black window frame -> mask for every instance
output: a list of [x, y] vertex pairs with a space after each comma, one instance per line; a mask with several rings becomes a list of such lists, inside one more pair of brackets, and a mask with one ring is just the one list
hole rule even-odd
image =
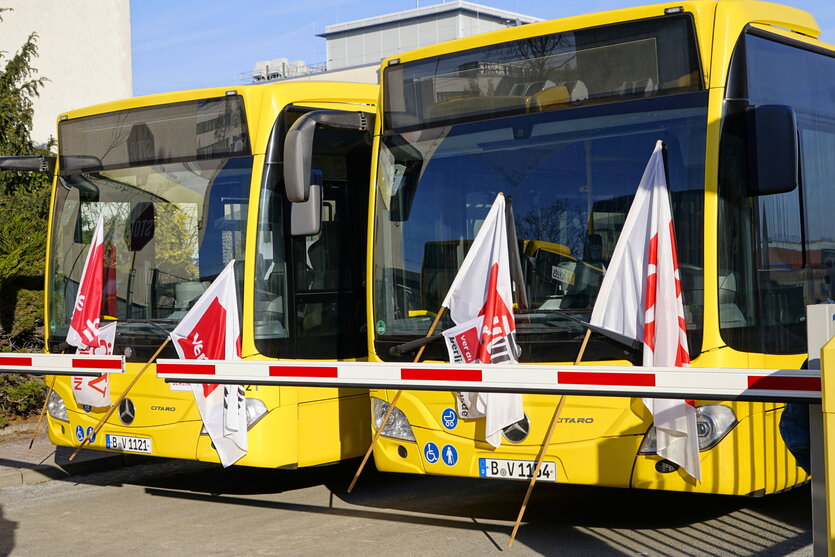
[[[260, 219], [265, 188], [270, 187], [281, 216], [281, 237], [286, 265], [285, 286], [287, 297], [286, 336], [267, 339], [254, 339], [256, 348], [264, 356], [276, 358], [290, 358], [343, 359], [367, 357], [365, 272], [366, 266], [368, 185], [370, 181], [371, 145], [359, 140], [359, 135], [367, 132], [347, 130], [319, 130], [314, 141], [314, 156], [324, 136], [333, 133], [358, 133], [358, 139], [351, 149], [367, 149], [368, 164], [351, 164], [350, 150], [345, 154], [346, 166], [345, 185], [355, 189], [355, 194], [346, 191], [346, 206], [340, 209], [356, 213], [348, 216], [355, 225], [358, 253], [352, 257], [345, 251], [339, 259], [339, 270], [343, 277], [347, 275], [352, 283], [347, 289], [342, 280], [336, 288], [305, 288], [302, 283], [311, 274], [306, 264], [307, 237], [292, 237], [290, 229], [290, 216], [293, 204], [284, 195], [283, 164], [275, 164], [265, 170], [259, 202], [259, 226], [263, 225]], [[325, 306], [331, 304], [330, 310], [340, 312], [333, 334], [319, 335], [308, 335], [301, 325], [303, 306], [322, 304], [322, 314], [326, 315]], [[295, 121], [304, 114], [317, 109], [294, 104], [285, 107], [278, 116], [272, 132], [278, 141], [278, 152], [283, 153], [284, 137]], [[323, 200], [328, 201], [327, 192], [331, 179], [325, 175]], [[353, 335], [345, 330], [354, 325]], [[276, 180], [267, 186], [266, 180]], [[352, 309], [347, 315], [345, 309]]]
[[[803, 354], [806, 350], [805, 305], [829, 301], [815, 293], [829, 291], [829, 299], [835, 298], [835, 264], [824, 270], [823, 253], [819, 262], [813, 253], [810, 227], [820, 224], [808, 214], [815, 190], [812, 177], [803, 175], [804, 158], [812, 155], [809, 144], [804, 148], [802, 121], [806, 113], [790, 94], [767, 99], [766, 103], [791, 105], [798, 113], [801, 162], [799, 172], [799, 185], [795, 191], [774, 196], [746, 197], [748, 143], [746, 112], [758, 99], [767, 96], [757, 92], [748, 81], [750, 52], [758, 44], [749, 37], [792, 48], [794, 56], [820, 55], [835, 60], [835, 52], [824, 48], [748, 25], [743, 31], [735, 46], [728, 74], [719, 153], [718, 277], [721, 299], [723, 270], [730, 274], [748, 273], [734, 287], [739, 293], [739, 300], [748, 311], [741, 316], [749, 323], [744, 327], [723, 321], [720, 307], [719, 331], [723, 341], [732, 348], [740, 351], [767, 354]], [[782, 196], [783, 205], [796, 207], [800, 253], [794, 256], [797, 260], [780, 268], [780, 255], [773, 257], [771, 241], [774, 237], [764, 223], [759, 221], [759, 214], [777, 202], [775, 196]], [[830, 101], [828, 114], [835, 118], [835, 101]], [[823, 77], [806, 73], [808, 81], [816, 81]], [[832, 263], [835, 263], [835, 250], [831, 250]]]

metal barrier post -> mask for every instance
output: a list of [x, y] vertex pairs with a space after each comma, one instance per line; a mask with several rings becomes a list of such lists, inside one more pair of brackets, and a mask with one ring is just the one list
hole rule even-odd
[[[824, 478], [823, 495], [815, 491], [815, 485], [814, 480], [817, 469], [813, 460], [813, 531], [814, 555], [835, 555], [835, 513], [832, 508], [835, 503], [835, 494], [832, 489], [835, 484], [835, 339], [828, 342], [821, 352], [822, 360], [822, 374], [823, 420], [825, 473]], [[812, 437], [812, 448], [816, 445]], [[818, 508], [823, 505], [823, 512]]]
[[[810, 450], [812, 472], [811, 485], [812, 526], [813, 542], [813, 555], [817, 557], [824, 557], [830, 554], [828, 548], [832, 540], [828, 532], [833, 531], [828, 522], [828, 517], [832, 514], [828, 512], [828, 495], [826, 485], [832, 483], [835, 479], [829, 477], [826, 454], [830, 450], [835, 450], [835, 441], [828, 443], [824, 431], [824, 417], [821, 404], [809, 404]], [[835, 425], [834, 423], [828, 427], [832, 432]], [[835, 357], [829, 359], [835, 361]], [[834, 404], [831, 399], [830, 405]]]
[[810, 432], [810, 444], [812, 475], [811, 483], [813, 551], [815, 556], [835, 555], [835, 515], [832, 511], [832, 506], [835, 502], [835, 493], [831, 493], [831, 486], [835, 486], [835, 343], [832, 339], [835, 334], [835, 304], [807, 305], [807, 320], [808, 368], [822, 370], [822, 405], [809, 404]]

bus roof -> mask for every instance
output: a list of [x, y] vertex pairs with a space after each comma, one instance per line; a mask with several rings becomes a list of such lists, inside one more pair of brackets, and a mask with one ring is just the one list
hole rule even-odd
[[[751, 23], [772, 26], [776, 32], [788, 32], [812, 39], [819, 37], [820, 29], [814, 17], [806, 11], [779, 4], [754, 0], [691, 0], [682, 2], [669, 2], [569, 17], [508, 28], [436, 44], [389, 57], [383, 60], [382, 67], [487, 46], [493, 44], [629, 21], [663, 16], [684, 11], [693, 14], [696, 29], [699, 37], [711, 37], [715, 28], [731, 41], [719, 53], [711, 51], [714, 41], [704, 39], [698, 44], [706, 81], [711, 87], [723, 85], [730, 51], [736, 38], [745, 26]], [[709, 71], [717, 53], [724, 62], [717, 66], [719, 82], [710, 79]]]
[[239, 94], [247, 101], [268, 96], [279, 96], [289, 102], [328, 103], [376, 104], [378, 95], [378, 85], [330, 81], [283, 81], [270, 83], [195, 89], [170, 92], [127, 98], [77, 109], [60, 114], [59, 120], [69, 119], [135, 108], [207, 98], [221, 97], [228, 94]]
[[74, 110], [59, 115], [59, 122], [79, 118], [158, 105], [223, 97], [227, 95], [240, 95], [244, 101], [253, 154], [263, 152], [275, 119], [280, 111], [289, 104], [298, 104], [313, 108], [331, 108], [347, 110], [360, 110], [366, 107], [366, 111], [373, 111], [378, 99], [379, 85], [342, 82], [288, 81], [262, 84], [222, 87], [188, 90], [128, 98]]

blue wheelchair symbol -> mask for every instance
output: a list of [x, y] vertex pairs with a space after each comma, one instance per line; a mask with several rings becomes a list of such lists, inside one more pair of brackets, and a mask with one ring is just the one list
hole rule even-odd
[[451, 445], [445, 445], [442, 450], [443, 459], [445, 464], [448, 466], [453, 466], [458, 462], [458, 457], [457, 450]]
[[94, 443], [96, 438], [95, 431], [94, 433], [94, 428], [91, 426], [89, 426], [86, 431], [86, 435], [89, 440], [89, 443]]
[[79, 442], [83, 442], [85, 434], [84, 429], [81, 425], [78, 425], [75, 430], [76, 437]]
[[425, 459], [428, 463], [433, 464], [437, 462], [440, 456], [440, 453], [436, 444], [431, 442], [425, 444], [424, 449], [424, 455]]
[[458, 416], [455, 410], [451, 408], [446, 408], [443, 412], [441, 416], [442, 424], [446, 429], [451, 430], [455, 429], [458, 424]]

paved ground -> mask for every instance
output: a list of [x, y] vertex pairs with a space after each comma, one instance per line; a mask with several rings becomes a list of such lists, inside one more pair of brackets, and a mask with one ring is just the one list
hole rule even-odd
[[[29, 450], [32, 426], [26, 431], [0, 434], [0, 556], [38, 556], [54, 553], [57, 539], [63, 555], [108, 556], [126, 546], [150, 555], [190, 554], [309, 555], [472, 555], [508, 552], [507, 542], [526, 485], [522, 482], [388, 474], [367, 470], [353, 495], [344, 492], [358, 463], [294, 471], [266, 470], [235, 467], [225, 470], [213, 464], [150, 458], [140, 460], [89, 450], [71, 464], [67, 460], [71, 450], [52, 447], [43, 431]], [[516, 542], [510, 552], [515, 555], [672, 556], [706, 555], [810, 557], [811, 553], [809, 486], [783, 494], [755, 499], [545, 484], [535, 492]]]
[[33, 484], [77, 474], [84, 474], [100, 470], [122, 466], [126, 463], [138, 463], [143, 459], [129, 454], [127, 461], [124, 455], [88, 450], [83, 450], [71, 463], [68, 458], [74, 450], [64, 447], [56, 447], [50, 443], [45, 428], [45, 423], [41, 424], [40, 430], [30, 449], [30, 444], [36, 425], [35, 421], [0, 429], [0, 488], [24, 484]]
[[534, 494], [515, 544], [510, 549], [506, 546], [526, 486], [521, 482], [391, 474], [367, 471], [352, 495], [345, 491], [358, 463], [290, 471], [234, 467], [224, 470], [213, 464], [159, 459], [155, 462], [36, 484], [0, 488], [0, 555], [19, 557], [50, 555], [60, 546], [60, 554], [109, 557], [129, 550], [147, 555], [355, 555], [365, 557], [489, 555], [644, 556], [683, 557], [694, 556], [811, 557], [808, 488], [759, 499], [708, 496], [562, 485], [542, 485]]

